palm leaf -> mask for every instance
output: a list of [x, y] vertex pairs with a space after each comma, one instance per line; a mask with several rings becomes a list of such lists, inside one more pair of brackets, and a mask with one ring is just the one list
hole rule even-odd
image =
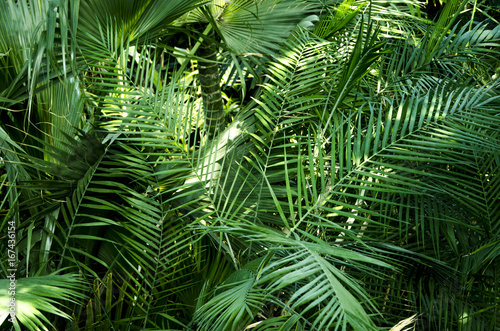
[[[62, 275], [54, 274], [50, 275], [16, 279], [15, 291], [15, 318], [14, 327], [20, 330], [19, 323], [32, 330], [48, 330], [48, 327], [55, 328], [44, 314], [45, 313], [55, 314], [69, 320], [72, 317], [66, 312], [67, 304], [59, 308], [62, 302], [66, 302], [70, 303], [80, 301], [86, 297], [83, 293], [84, 283], [77, 275], [68, 274]], [[2, 307], [0, 313], [0, 324], [4, 324], [9, 314], [9, 303], [11, 296], [8, 292], [10, 279], [2, 279], [0, 282], [4, 290], [0, 296], [2, 303]]]
[[277, 3], [273, 1], [260, 1], [256, 2], [243, 0], [229, 2], [222, 13], [218, 23], [218, 27], [221, 32], [222, 37], [231, 49], [238, 53], [256, 53], [265, 55], [269, 54], [278, 49], [280, 43], [283, 43], [294, 28], [301, 19], [306, 17], [306, 12], [302, 6], [296, 4], [295, 1], [281, 1]]

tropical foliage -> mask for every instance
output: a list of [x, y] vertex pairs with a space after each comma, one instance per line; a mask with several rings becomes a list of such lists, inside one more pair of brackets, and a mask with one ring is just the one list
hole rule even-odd
[[[500, 129], [500, 28], [497, 7], [449, 0], [431, 22], [422, 4], [414, 0], [358, 1], [231, 0], [63, 1], [0, 0], [0, 235], [2, 252], [16, 251], [16, 320], [9, 323], [10, 254], [1, 254], [0, 324], [2, 329], [60, 330], [500, 330]], [[15, 227], [15, 247], [9, 245], [8, 229]]]

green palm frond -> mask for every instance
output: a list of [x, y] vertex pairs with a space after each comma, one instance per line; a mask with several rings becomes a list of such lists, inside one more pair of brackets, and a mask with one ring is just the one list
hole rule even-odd
[[391, 45], [393, 50], [391, 54], [383, 56], [388, 59], [382, 65], [377, 78], [380, 91], [405, 88], [406, 80], [414, 80], [418, 77], [424, 77], [437, 70], [443, 73], [457, 73], [456, 78], [468, 79], [470, 77], [488, 82], [495, 73], [495, 58], [500, 39], [498, 27], [490, 30], [484, 25], [479, 24], [469, 31], [465, 27], [459, 28], [459, 24], [453, 28], [453, 32], [446, 36], [439, 48], [431, 53], [427, 53], [428, 35], [423, 38], [420, 45], [415, 45], [410, 41], [400, 44]]
[[[40, 59], [36, 63], [35, 56], [43, 56], [43, 43], [39, 43], [42, 50], [37, 54], [36, 43], [41, 37], [42, 31], [39, 27], [47, 18], [48, 2], [42, 2], [34, 6], [30, 6], [26, 1], [17, 2], [11, 1], [3, 2], [0, 6], [0, 12], [2, 16], [0, 28], [1, 33], [0, 52], [5, 55], [1, 58], [3, 63], [2, 69], [2, 73], [6, 80], [2, 82], [3, 86], [1, 94], [4, 97], [16, 100], [19, 95], [19, 89], [26, 91], [22, 86], [25, 81], [29, 79], [31, 88], [35, 88], [38, 74], [43, 74], [43, 71]], [[28, 69], [29, 65], [33, 66], [29, 72]]]
[[203, 1], [195, 0], [183, 1], [179, 0], [166, 2], [153, 0], [143, 1], [131, 1], [127, 2], [119, 1], [111, 1], [93, 0], [82, 3], [79, 8], [78, 19], [78, 27], [84, 34], [83, 38], [89, 42], [102, 37], [102, 27], [112, 24], [116, 24], [115, 31], [117, 38], [108, 42], [120, 42], [127, 39], [134, 40], [141, 37], [152, 38], [159, 35], [169, 24], [185, 13], [203, 4]]
[[[500, 30], [484, 24], [451, 27], [449, 10], [434, 28], [414, 1], [320, 3], [309, 1], [170, 1], [124, 2], [95, 0], [79, 3], [7, 1], [0, 6], [2, 16], [28, 17], [25, 31], [17, 20], [0, 24], [0, 71], [7, 79], [0, 83], [0, 165], [2, 189], [0, 213], [16, 223], [16, 247], [24, 283], [47, 279], [53, 296], [29, 286], [34, 303], [19, 318], [28, 329], [57, 328], [85, 329], [206, 330], [310, 330], [415, 328], [488, 330], [497, 326], [490, 316], [498, 316], [499, 193], [500, 85], [495, 79]], [[195, 67], [172, 52], [177, 45], [185, 50], [182, 56], [191, 60], [202, 40], [223, 49], [224, 92], [231, 103], [227, 127], [209, 140]], [[181, 24], [207, 22], [223, 41], [201, 36], [198, 27]], [[310, 30], [315, 15], [320, 14], [319, 27]], [[8, 28], [22, 36], [17, 41]]]
[[194, 320], [199, 330], [209, 330], [213, 329], [224, 330], [237, 330], [245, 328], [255, 317], [261, 309], [261, 304], [266, 301], [267, 296], [264, 290], [255, 284], [256, 283], [255, 274], [251, 270], [241, 269], [229, 276], [225, 283], [217, 287], [216, 295], [204, 305], [199, 308], [194, 316]]
[[424, 12], [422, 2], [414, 1], [409, 2], [407, 1], [392, 0], [390, 1], [374, 1], [370, 3], [371, 5], [364, 8], [363, 12], [369, 16], [371, 20], [375, 21], [381, 31], [381, 36], [391, 39], [407, 39], [405, 38], [418, 39], [426, 31], [431, 23]]
[[[294, 29], [301, 19], [306, 18], [307, 11], [302, 6], [294, 1], [252, 1], [242, 0], [240, 1], [232, 1], [227, 3], [217, 23], [217, 26], [221, 33], [223, 39], [232, 50], [240, 54], [247, 53], [255, 53], [264, 55], [268, 55], [276, 51]], [[309, 17], [310, 20], [315, 18]]]
[[[360, 302], [367, 302], [368, 298], [359, 284], [342, 271], [344, 264], [355, 268], [359, 267], [366, 274], [376, 273], [366, 264], [373, 264], [390, 269], [390, 265], [374, 257], [347, 249], [333, 246], [319, 239], [309, 242], [310, 235], [304, 232], [303, 236], [304, 240], [300, 240], [297, 236], [290, 236], [278, 231], [267, 231], [258, 227], [249, 227], [241, 235], [263, 243], [271, 243], [277, 245], [269, 247], [269, 251], [273, 253], [273, 257], [269, 263], [262, 266], [257, 277], [257, 284], [276, 296], [275, 302], [289, 314], [301, 314], [300, 318], [305, 325], [311, 323], [310, 328], [315, 329], [322, 329], [349, 325], [355, 329], [364, 330], [374, 329], [374, 326]], [[278, 299], [284, 295], [286, 299]], [[320, 310], [312, 308], [320, 306]], [[375, 309], [372, 305], [369, 309]]]
[[[66, 141], [53, 140], [55, 144], [50, 144], [41, 139], [35, 137], [31, 138], [40, 146], [31, 146], [27, 145], [22, 148], [16, 144], [11, 145], [16, 149], [11, 150], [14, 158], [19, 164], [24, 166], [23, 170], [28, 170], [27, 174], [28, 178], [17, 180], [21, 188], [28, 190], [41, 190], [43, 191], [57, 188], [57, 192], [52, 193], [48, 192], [44, 197], [37, 196], [25, 197], [22, 206], [37, 207], [48, 202], [58, 204], [58, 200], [63, 199], [72, 192], [75, 183], [84, 177], [88, 169], [102, 156], [103, 148], [99, 141], [90, 134], [81, 131], [75, 138], [68, 135], [62, 132], [62, 136], [65, 137]], [[33, 150], [45, 153], [45, 159], [39, 159], [25, 152], [28, 150]], [[44, 174], [41, 176], [36, 174]]]
[[[6, 105], [9, 107], [18, 103], [28, 101], [27, 113], [22, 118], [25, 122], [29, 120], [35, 110], [41, 118], [50, 117], [41, 103], [37, 105], [31, 105], [37, 93], [58, 84], [59, 78], [70, 79], [77, 70], [79, 57], [73, 44], [69, 45], [70, 36], [76, 34], [75, 26], [69, 25], [69, 19], [75, 19], [75, 12], [71, 11], [69, 3], [57, 4], [46, 0], [35, 3], [28, 1], [5, 1], [0, 6], [2, 15], [0, 53], [6, 54], [2, 59], [3, 65], [1, 71], [4, 78], [0, 92], [1, 97], [8, 98]], [[58, 106], [55, 110], [55, 115], [65, 116], [67, 113], [61, 114]]]
[[432, 33], [429, 38], [429, 43], [427, 47], [429, 53], [431, 53], [440, 47], [441, 42], [447, 34], [451, 26], [459, 15], [462, 9], [466, 3], [466, 1], [456, 0], [448, 1], [444, 7], [434, 28]]
[[267, 0], [250, 1], [246, 0], [237, 0], [235, 1], [214, 1], [210, 6], [195, 10], [185, 15], [178, 20], [177, 24], [194, 23], [208, 23], [212, 24], [229, 49], [238, 54], [246, 55], [268, 56], [275, 53], [286, 40], [290, 34], [300, 22], [304, 26], [309, 26], [318, 19], [312, 13], [315, 5], [306, 6], [302, 3], [294, 0], [279, 1]]
[[322, 38], [333, 39], [343, 38], [342, 37], [355, 31], [361, 15], [367, 24], [369, 20], [376, 22], [381, 34], [386, 40], [410, 38], [417, 41], [432, 23], [425, 18], [425, 14], [422, 10], [423, 4], [417, 1], [402, 1], [398, 0], [382, 1], [359, 1], [347, 0], [342, 2], [338, 1], [327, 3], [323, 9], [320, 21], [316, 26], [315, 33]]
[[[69, 274], [61, 275], [54, 274], [43, 276], [37, 276], [26, 278], [20, 278], [16, 280], [15, 291], [15, 316], [14, 329], [21, 330], [20, 324], [31, 330], [47, 330], [54, 327], [44, 313], [48, 313], [58, 315], [67, 320], [71, 320], [71, 316], [65, 312], [69, 304], [83, 300], [85, 296], [83, 293], [85, 283], [76, 275]], [[2, 303], [0, 313], [0, 324], [6, 324], [7, 317], [11, 318], [10, 315], [9, 304], [11, 296], [8, 292], [10, 281], [9, 279], [1, 279], [0, 283], [2, 286], [2, 291], [0, 297]], [[66, 304], [61, 304], [61, 302], [66, 302]]]
[[335, 11], [333, 13], [322, 16], [320, 22], [316, 25], [314, 33], [321, 38], [327, 38], [344, 27], [348, 23], [353, 19], [366, 4], [367, 3], [362, 3], [356, 6], [354, 3], [354, 0], [345, 0], [340, 4], [335, 7]]

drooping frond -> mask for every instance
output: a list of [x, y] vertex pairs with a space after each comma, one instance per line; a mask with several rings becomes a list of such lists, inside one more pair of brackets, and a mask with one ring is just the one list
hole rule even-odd
[[[45, 314], [47, 313], [57, 315], [70, 321], [72, 317], [60, 309], [61, 302], [74, 303], [78, 301], [82, 301], [86, 296], [84, 294], [84, 282], [75, 274], [67, 274], [63, 275], [53, 274], [52, 275], [38, 276], [33, 277], [16, 279], [15, 286], [12, 286], [10, 279], [1, 279], [2, 291], [0, 295], [1, 308], [0, 309], [0, 324], [7, 320], [15, 320], [10, 322], [16, 330], [21, 330], [20, 324], [32, 330], [48, 330], [47, 326], [54, 327]], [[15, 292], [15, 301], [11, 304], [11, 300], [12, 295], [8, 292]], [[9, 286], [13, 287], [9, 291]], [[14, 312], [11, 316], [10, 312]]]

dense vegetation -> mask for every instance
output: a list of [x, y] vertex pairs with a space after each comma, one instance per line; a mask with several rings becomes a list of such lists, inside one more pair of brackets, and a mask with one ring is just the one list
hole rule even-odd
[[[426, 5], [414, 0], [357, 1], [283, 0], [168, 0], [127, 1], [113, 0], [0, 0], [0, 236], [1, 240], [0, 329], [31, 330], [444, 330], [500, 330], [500, 72], [500, 41], [499, 8], [491, 4], [453, 0]], [[10, 254], [9, 249], [16, 253], [16, 321], [9, 322]]]

